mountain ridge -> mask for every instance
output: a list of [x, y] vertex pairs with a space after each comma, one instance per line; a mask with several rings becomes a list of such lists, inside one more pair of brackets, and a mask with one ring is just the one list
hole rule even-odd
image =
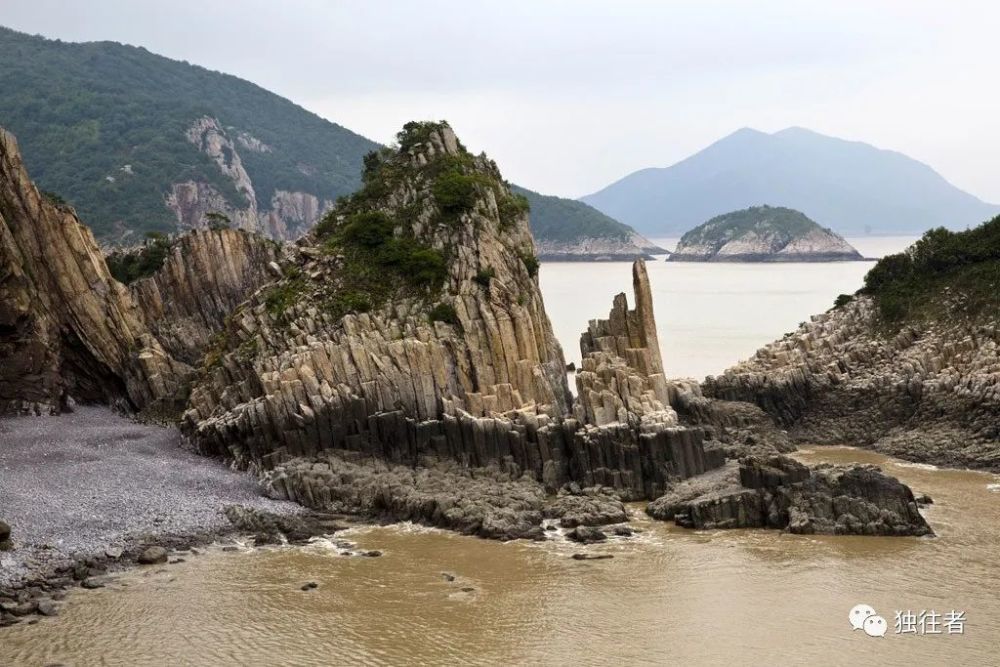
[[648, 236], [666, 236], [681, 233], [703, 221], [726, 212], [766, 203], [794, 208], [841, 234], [913, 234], [938, 225], [958, 229], [979, 223], [1000, 211], [1000, 205], [984, 202], [954, 186], [930, 166], [896, 151], [879, 148], [863, 142], [838, 139], [795, 125], [771, 134], [744, 127], [714, 142], [698, 152], [666, 167], [651, 167], [636, 171], [581, 199]]

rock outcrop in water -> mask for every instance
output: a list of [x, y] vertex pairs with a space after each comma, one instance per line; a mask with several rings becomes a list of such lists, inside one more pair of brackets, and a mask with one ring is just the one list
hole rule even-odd
[[648, 505], [647, 513], [659, 520], [672, 520], [679, 526], [700, 529], [761, 528], [784, 529], [797, 534], [846, 534], [900, 536], [921, 536], [933, 533], [919, 512], [912, 491], [893, 477], [886, 476], [875, 466], [820, 466], [810, 468], [787, 457], [776, 455], [767, 457], [750, 456], [711, 475], [680, 483], [668, 493]]
[[1000, 327], [988, 318], [971, 322], [958, 319], [908, 323], [897, 331], [886, 329], [873, 298], [860, 295], [847, 304], [811, 319], [796, 331], [758, 351], [754, 357], [705, 382], [704, 389], [708, 396], [755, 403], [788, 429], [793, 440], [821, 444], [849, 444], [869, 447], [906, 459], [942, 465], [1000, 470]]
[[859, 260], [863, 257], [846, 241], [831, 230], [823, 228], [799, 211], [780, 207], [760, 206], [720, 215], [685, 233], [674, 252], [668, 257], [668, 261], [733, 262], [818, 262]]
[[172, 399], [180, 390], [187, 368], [170, 357], [144, 324], [142, 316], [128, 291], [112, 278], [90, 230], [79, 221], [73, 211], [42, 196], [26, 174], [14, 137], [0, 128], [0, 360], [0, 413], [60, 411], [70, 401], [97, 401], [143, 407], [156, 401]]
[[[411, 466], [428, 457], [461, 461], [471, 467], [512, 466], [555, 489], [572, 480], [586, 486], [609, 486], [633, 498], [656, 497], [668, 478], [693, 475], [721, 463], [721, 452], [704, 451], [702, 430], [681, 427], [667, 405], [644, 267], [636, 267], [638, 310], [621, 314], [630, 330], [602, 329], [594, 339], [593, 395], [623, 403], [596, 420], [593, 401], [571, 412], [562, 352], [554, 338], [534, 275], [537, 266], [526, 217], [490, 160], [468, 154], [446, 124], [412, 124], [400, 136], [401, 150], [372, 159], [365, 173], [365, 189], [333, 211], [285, 269], [286, 277], [250, 300], [231, 317], [216, 363], [206, 365], [192, 392], [184, 429], [203, 452], [228, 456], [245, 466], [298, 466], [287, 459], [312, 456], [331, 450], [352, 451]], [[301, 479], [294, 497], [322, 496], [322, 490]]]

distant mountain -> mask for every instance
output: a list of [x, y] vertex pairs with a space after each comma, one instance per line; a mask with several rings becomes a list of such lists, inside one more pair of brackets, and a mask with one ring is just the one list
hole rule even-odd
[[799, 211], [782, 207], [773, 207], [765, 205], [732, 212], [715, 217], [684, 234], [668, 261], [755, 262], [818, 262], [862, 260], [860, 253], [836, 233], [822, 227]]
[[579, 201], [540, 194], [518, 186], [512, 186], [513, 191], [522, 195], [528, 200], [530, 207], [530, 224], [536, 243], [538, 255], [543, 259], [634, 259], [665, 251], [636, 233], [634, 229]]
[[[380, 145], [245, 80], [113, 42], [71, 43], [31, 36], [0, 27], [0, 124], [16, 135], [25, 161], [39, 186], [70, 203], [102, 242], [128, 244], [142, 239], [147, 232], [170, 232], [224, 223], [288, 240], [307, 232], [338, 197], [358, 190], [363, 157]], [[531, 225], [543, 257], [568, 258], [616, 251], [615, 258], [641, 254], [648, 243], [629, 228], [582, 203], [522, 190], [532, 207]]]
[[581, 200], [652, 237], [680, 234], [707, 219], [729, 211], [767, 203], [798, 209], [819, 223], [844, 235], [918, 233], [938, 225], [960, 230], [977, 224], [1000, 212], [1000, 206], [984, 202], [954, 186], [928, 166], [895, 151], [882, 150], [860, 142], [845, 141], [800, 128], [789, 128], [770, 135], [745, 127], [671, 167], [642, 169]]

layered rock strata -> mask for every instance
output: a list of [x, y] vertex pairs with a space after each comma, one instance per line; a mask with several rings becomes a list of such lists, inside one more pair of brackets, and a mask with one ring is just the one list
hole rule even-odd
[[903, 458], [942, 465], [1000, 470], [1000, 327], [991, 322], [942, 321], [931, 324], [910, 324], [895, 332], [887, 331], [880, 323], [876, 305], [870, 297], [860, 296], [843, 306], [812, 318], [796, 331], [758, 351], [754, 357], [705, 382], [704, 389], [708, 396], [756, 403], [788, 430], [793, 440], [821, 444], [847, 444], [870, 447]]
[[720, 469], [717, 474], [679, 484], [668, 493], [648, 505], [647, 513], [659, 520], [673, 520], [678, 526], [701, 529], [758, 528], [783, 529], [795, 534], [840, 534], [906, 536], [930, 535], [932, 531], [920, 513], [911, 490], [894, 478], [883, 474], [876, 466], [821, 466], [810, 468], [784, 456], [757, 457], [751, 456]]
[[229, 315], [256, 290], [281, 276], [279, 262], [281, 253], [278, 245], [260, 236], [240, 230], [220, 229], [216, 230], [196, 230], [179, 238], [174, 244], [162, 267], [152, 276], [134, 282], [129, 287], [133, 299], [139, 306], [148, 327], [173, 357], [191, 365], [199, 365], [214, 335], [222, 330]]
[[112, 278], [90, 230], [78, 220], [73, 210], [43, 197], [27, 176], [14, 137], [0, 128], [0, 413], [58, 411], [73, 401], [94, 401], [140, 407], [176, 396], [182, 384], [186, 366], [173, 360], [149, 331], [129, 291]]

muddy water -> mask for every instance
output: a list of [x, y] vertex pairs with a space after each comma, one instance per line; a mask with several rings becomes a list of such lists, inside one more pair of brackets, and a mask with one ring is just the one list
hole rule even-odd
[[[405, 664], [842, 664], [847, 665], [996, 664], [1000, 632], [1000, 496], [997, 476], [925, 468], [889, 461], [880, 455], [848, 448], [819, 448], [798, 454], [804, 462], [875, 462], [937, 501], [925, 513], [939, 536], [933, 539], [789, 536], [767, 531], [691, 532], [648, 521], [636, 510], [634, 525], [645, 530], [639, 537], [587, 549], [615, 555], [611, 560], [577, 562], [568, 556], [582, 549], [561, 540], [542, 544], [497, 543], [411, 527], [361, 528], [348, 537], [361, 547], [384, 550], [381, 558], [344, 557], [328, 544], [241, 553], [209, 552], [181, 564], [129, 572], [106, 589], [72, 593], [60, 616], [0, 632], [0, 664], [143, 665]], [[968, 619], [963, 635], [894, 635], [894, 610], [964, 610]], [[889, 634], [881, 640], [850, 629], [847, 610], [859, 602], [870, 604], [889, 621]], [[299, 587], [306, 581], [317, 581], [319, 588], [304, 593]], [[454, 573], [456, 581], [446, 581], [441, 572]]]

